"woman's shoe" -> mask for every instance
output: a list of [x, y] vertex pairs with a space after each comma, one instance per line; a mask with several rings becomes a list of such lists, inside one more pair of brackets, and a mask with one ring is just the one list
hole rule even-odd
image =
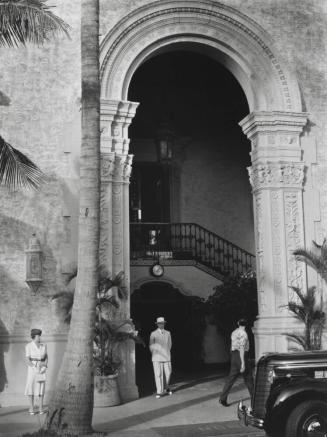
[[44, 409], [40, 410], [39, 409], [39, 414], [42, 415], [47, 413], [47, 410], [42, 410]]
[[28, 413], [28, 414], [33, 415], [37, 414], [37, 412], [33, 410], [29, 410]]
[[223, 400], [219, 399], [219, 403], [223, 406], [225, 407], [229, 407], [231, 405], [229, 404], [228, 404], [226, 400]]

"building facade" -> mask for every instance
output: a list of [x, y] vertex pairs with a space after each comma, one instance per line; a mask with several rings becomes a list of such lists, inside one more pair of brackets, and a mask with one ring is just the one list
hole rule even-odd
[[[254, 329], [257, 356], [268, 351], [286, 351], [289, 347], [284, 332], [296, 327], [285, 306], [292, 296], [289, 286], [305, 287], [318, 281], [315, 275], [293, 257], [293, 251], [299, 247], [310, 247], [312, 239], [321, 243], [327, 231], [326, 138], [326, 3], [322, 0], [292, 1], [226, 0], [166, 0], [151, 2], [144, 0], [125, 0], [120, 2], [102, 1], [100, 17], [101, 49], [101, 232], [100, 259], [112, 273], [125, 272], [126, 286], [133, 291], [147, 282], [144, 264], [130, 261], [130, 180], [134, 165], [150, 162], [157, 138], [156, 134], [146, 135], [146, 124], [141, 135], [130, 136], [142, 101], [132, 100], [132, 82], [142, 67], [161, 56], [185, 52], [209, 58], [231, 74], [245, 96], [245, 112], [238, 121], [244, 137], [238, 141], [251, 149], [249, 161], [241, 160], [239, 170], [223, 160], [216, 150], [232, 150], [227, 161], [234, 164], [243, 152], [228, 141], [228, 130], [223, 131], [218, 119], [224, 116], [224, 105], [217, 99], [210, 102], [210, 107], [221, 106], [221, 115], [208, 122], [210, 137], [205, 146], [203, 137], [175, 135], [175, 149], [181, 153], [170, 173], [173, 190], [169, 196], [170, 216], [151, 221], [188, 223], [194, 221], [256, 256], [259, 314]], [[1, 135], [32, 158], [48, 176], [47, 182], [40, 191], [33, 193], [1, 191], [2, 206], [0, 218], [0, 291], [1, 295], [0, 324], [0, 401], [2, 405], [22, 404], [25, 373], [23, 350], [31, 327], [42, 327], [49, 348], [50, 360], [50, 390], [54, 383], [66, 337], [67, 329], [58, 316], [51, 296], [63, 288], [65, 280], [76, 265], [78, 208], [80, 121], [80, 2], [57, 0], [56, 13], [71, 25], [71, 38], [52, 42], [41, 48], [1, 49], [2, 64], [0, 93]], [[26, 249], [32, 233], [37, 235], [42, 249], [43, 265], [41, 286], [34, 295], [26, 284]], [[134, 368], [135, 350], [129, 345], [122, 351], [125, 364], [120, 376], [120, 387], [124, 400], [137, 397]], [[190, 294], [206, 296], [212, 291], [214, 277], [208, 271], [203, 292], [192, 291], [186, 276], [177, 278], [176, 263], [166, 261], [165, 275], [161, 278]], [[131, 310], [129, 298], [114, 316], [121, 320], [130, 319]], [[231, 181], [229, 191], [221, 195], [229, 181], [221, 176], [227, 164]], [[189, 105], [186, 119], [193, 112], [199, 117], [196, 106]], [[193, 157], [187, 174], [187, 158], [193, 149]], [[209, 164], [215, 158], [217, 172]], [[195, 76], [193, 89], [200, 87]], [[250, 183], [246, 178], [247, 165]]]

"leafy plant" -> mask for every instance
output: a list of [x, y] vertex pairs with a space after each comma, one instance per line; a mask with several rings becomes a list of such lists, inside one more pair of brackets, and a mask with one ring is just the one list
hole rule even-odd
[[321, 305], [316, 303], [316, 287], [314, 286], [308, 288], [306, 295], [297, 287], [291, 287], [296, 294], [299, 300], [298, 302], [290, 301], [286, 306], [296, 319], [304, 323], [304, 330], [303, 334], [289, 333], [284, 334], [306, 350], [316, 350], [321, 349], [321, 345], [322, 333], [326, 318], [325, 314], [321, 309]]
[[318, 245], [314, 240], [313, 243], [313, 250], [308, 250], [304, 248], [297, 249], [293, 252], [296, 257], [296, 259], [302, 261], [315, 270], [320, 275], [323, 280], [327, 283], [327, 240], [326, 237], [323, 241], [322, 245]]
[[[316, 287], [309, 287], [305, 295], [299, 288], [292, 286], [292, 289], [298, 297], [298, 301], [290, 301], [286, 306], [296, 319], [300, 321], [304, 324], [304, 330], [302, 334], [294, 333], [285, 333], [285, 335], [294, 341], [305, 350], [314, 350], [321, 349], [322, 334], [326, 320], [326, 316], [323, 310], [321, 300], [318, 304], [316, 301], [316, 295], [317, 291]], [[327, 240], [324, 239], [323, 244], [319, 245], [313, 241], [313, 249], [309, 250], [302, 248], [298, 249], [293, 252], [297, 260], [301, 261], [314, 269], [326, 283], [327, 281]]]
[[[95, 327], [94, 340], [94, 358], [95, 374], [104, 376], [117, 373], [118, 369], [121, 364], [118, 351], [119, 344], [130, 339], [138, 343], [145, 344], [136, 331], [134, 330], [132, 322], [128, 320], [117, 325], [110, 320], [110, 309], [119, 307], [121, 301], [127, 299], [127, 291], [124, 285], [124, 273], [120, 272], [115, 276], [112, 279], [105, 268], [101, 266], [99, 269]], [[74, 299], [74, 291], [64, 290], [52, 296], [52, 300], [56, 300], [58, 304], [58, 310], [62, 316], [65, 323], [70, 324], [72, 310]], [[66, 279], [66, 286], [77, 276], [77, 267]]]
[[216, 325], [217, 329], [225, 339], [227, 345], [229, 345], [231, 332], [236, 328], [237, 321], [242, 318], [246, 318], [250, 326], [254, 322], [258, 313], [257, 292], [257, 286], [255, 273], [252, 270], [244, 274], [233, 277], [230, 276], [225, 278], [223, 283], [214, 288], [215, 292], [206, 301], [207, 312], [212, 322]]
[[[100, 312], [95, 326], [94, 349], [94, 354], [95, 374], [103, 376], [118, 374], [117, 373], [121, 364], [121, 360], [119, 356], [119, 344], [128, 340], [132, 340], [136, 342], [144, 345], [143, 341], [139, 336], [137, 331], [135, 331], [131, 321], [125, 321], [117, 325], [102, 317]], [[127, 327], [127, 330], [122, 331], [121, 329]]]

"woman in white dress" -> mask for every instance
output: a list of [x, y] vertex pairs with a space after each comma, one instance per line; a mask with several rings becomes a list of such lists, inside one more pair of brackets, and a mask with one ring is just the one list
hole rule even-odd
[[46, 370], [48, 362], [47, 349], [46, 345], [40, 341], [42, 332], [40, 329], [31, 329], [31, 335], [32, 341], [28, 343], [25, 347], [27, 365], [28, 365], [27, 381], [25, 391], [25, 393], [29, 398], [30, 403], [29, 414], [36, 414], [34, 407], [34, 398], [39, 396], [39, 413], [44, 415], [43, 403], [45, 388], [45, 380]]

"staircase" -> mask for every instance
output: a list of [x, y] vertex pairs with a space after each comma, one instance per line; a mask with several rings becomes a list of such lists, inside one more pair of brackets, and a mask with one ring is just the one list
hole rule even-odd
[[253, 255], [205, 228], [195, 223], [130, 223], [131, 259], [158, 259], [159, 257], [178, 260], [194, 260], [197, 262], [221, 275], [231, 275], [244, 274], [250, 269], [255, 269], [255, 258]]

